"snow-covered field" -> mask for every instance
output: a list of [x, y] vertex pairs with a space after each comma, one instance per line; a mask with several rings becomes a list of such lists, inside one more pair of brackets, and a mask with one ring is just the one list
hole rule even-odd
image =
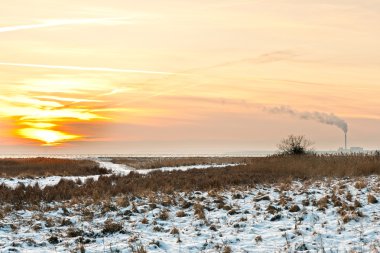
[[[98, 203], [91, 200], [54, 203], [45, 203], [22, 210], [16, 211], [6, 205], [0, 207], [0, 252], [71, 252], [75, 251], [96, 252], [137, 252], [142, 249], [151, 252], [230, 252], [291, 252], [295, 251], [326, 252], [378, 252], [380, 248], [380, 215], [377, 201], [380, 197], [380, 184], [377, 176], [358, 179], [340, 179], [317, 182], [295, 182], [276, 185], [260, 185], [247, 189], [232, 189], [222, 192], [181, 192], [171, 195], [155, 193], [150, 196], [135, 198], [118, 196], [108, 201]], [[204, 165], [173, 167], [145, 170], [139, 170], [120, 164], [115, 164], [103, 159], [97, 160], [101, 167], [108, 168], [111, 174], [128, 175], [131, 171], [144, 174], [159, 170], [163, 171], [216, 168], [221, 168], [238, 164]], [[56, 184], [62, 179], [83, 182], [90, 178], [97, 180], [99, 175], [79, 177], [62, 177], [56, 176], [36, 178], [0, 178], [0, 183], [15, 189], [19, 184], [30, 185], [38, 184], [42, 188]], [[368, 202], [368, 195], [373, 195], [375, 200]]]
[[316, 252], [380, 252], [380, 203], [368, 203], [368, 195], [372, 194], [376, 199], [380, 198], [379, 177], [373, 176], [359, 179], [342, 179], [311, 182], [296, 182], [273, 185], [258, 185], [253, 188], [230, 189], [222, 192], [180, 192], [170, 195], [157, 193], [144, 197], [116, 197], [105, 202], [77, 201], [58, 203], [45, 203], [28, 210], [13, 211], [3, 204], [0, 215], [0, 252], [78, 252], [82, 251], [89, 252], [145, 252], [136, 250], [144, 249], [148, 252]]
[[[191, 169], [197, 169], [218, 168], [222, 168], [236, 166], [240, 164], [221, 164], [199, 165], [186, 166], [172, 167], [166, 167], [154, 169], [142, 169], [138, 170], [134, 168], [121, 164], [117, 164], [110, 162], [96, 159], [100, 166], [100, 167], [108, 169], [111, 173], [102, 176], [119, 175], [127, 175], [132, 171], [136, 173], [145, 174], [150, 173], [154, 171], [171, 171], [176, 170], [185, 171]], [[0, 185], [3, 184], [8, 187], [15, 188], [19, 185], [22, 184], [26, 186], [32, 186], [38, 184], [40, 188], [44, 188], [47, 186], [52, 186], [58, 184], [61, 179], [84, 182], [88, 179], [98, 180], [99, 175], [92, 175], [88, 176], [63, 176], [65, 177], [57, 176], [42, 177], [32, 178], [0, 178]]]

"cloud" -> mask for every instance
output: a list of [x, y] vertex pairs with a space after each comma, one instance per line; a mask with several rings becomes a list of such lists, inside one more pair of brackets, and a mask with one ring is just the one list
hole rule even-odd
[[54, 96], [35, 96], [35, 98], [42, 99], [52, 100], [68, 102], [78, 103], [82, 103], [97, 102], [95, 103], [101, 102], [105, 102], [102, 100], [87, 99], [79, 98], [70, 98]]
[[182, 102], [186, 101], [192, 104], [197, 103], [207, 103], [221, 105], [225, 106], [226, 105], [241, 106], [247, 108], [249, 108], [254, 106], [257, 104], [250, 103], [244, 99], [234, 99], [223, 97], [212, 97], [192, 96], [188, 96], [164, 95], [160, 97], [165, 101], [171, 101]]
[[36, 24], [19, 25], [15, 26], [0, 27], [0, 33], [8, 32], [12, 32], [22, 30], [26, 30], [43, 28], [54, 27], [72, 25], [96, 24], [117, 24], [121, 22], [119, 21], [124, 21], [129, 20], [126, 18], [94, 18], [90, 19], [71, 19], [51, 20], [47, 20], [44, 22]]
[[203, 69], [210, 69], [229, 66], [232, 65], [244, 63], [253, 64], [262, 64], [276, 62], [295, 59], [294, 58], [299, 55], [290, 50], [277, 50], [279, 51], [275, 51], [262, 54], [256, 57], [252, 57], [223, 62], [221, 63], [206, 67]]
[[0, 65], [7, 66], [19, 67], [34, 68], [56, 69], [66, 70], [79, 71], [86, 71], [105, 72], [126, 73], [147, 74], [166, 75], [170, 75], [175, 74], [171, 72], [153, 71], [146, 70], [128, 69], [112, 68], [104, 67], [87, 67], [75, 66], [55, 65], [35, 64], [23, 63], [1, 62], [0, 61]]
[[42, 107], [55, 108], [62, 107], [63, 105], [57, 102], [53, 101], [45, 101], [37, 99], [26, 97], [28, 96], [17, 96], [13, 97], [5, 96], [0, 95], [0, 102], [3, 101], [13, 104], [26, 105], [32, 105], [36, 107]]

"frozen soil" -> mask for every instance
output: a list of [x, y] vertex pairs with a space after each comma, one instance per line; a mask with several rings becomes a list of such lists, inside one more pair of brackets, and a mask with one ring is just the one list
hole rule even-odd
[[0, 210], [0, 252], [378, 252], [380, 248], [380, 215], [379, 211], [380, 185], [378, 176], [360, 178], [328, 179], [321, 181], [298, 181], [269, 185], [257, 185], [251, 188], [232, 188], [224, 191], [194, 192], [178, 192], [171, 194], [152, 193], [145, 196], [132, 196], [124, 195], [105, 200], [77, 199], [65, 202], [53, 203], [43, 203], [25, 206], [23, 210], [15, 210], [9, 205], [1, 205]]

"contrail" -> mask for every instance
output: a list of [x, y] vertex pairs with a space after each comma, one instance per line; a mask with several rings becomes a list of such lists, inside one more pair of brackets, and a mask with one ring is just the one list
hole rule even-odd
[[348, 125], [346, 121], [340, 118], [334, 114], [333, 113], [329, 113], [314, 111], [315, 112], [302, 111], [298, 111], [288, 106], [281, 106], [277, 107], [263, 107], [263, 110], [271, 113], [278, 114], [286, 114], [297, 117], [301, 119], [308, 120], [314, 120], [321, 123], [329, 125], [333, 125], [339, 128], [345, 133], [347, 133], [348, 129]]
[[153, 71], [146, 70], [126, 69], [113, 68], [99, 67], [92, 67], [70, 66], [53, 65], [35, 64], [13, 63], [11, 62], [0, 62], [0, 65], [7, 66], [21, 67], [36, 68], [57, 69], [67, 70], [82, 71], [89, 71], [106, 72], [127, 73], [151, 74], [162, 75], [172, 75], [175, 74], [171, 72]]
[[53, 20], [49, 20], [43, 23], [35, 24], [21, 25], [4, 27], [0, 27], [0, 33], [5, 32], [9, 32], [23, 30], [34, 29], [52, 27], [70, 25], [90, 24], [94, 23], [98, 23], [106, 21], [125, 20], [127, 19], [125, 18], [93, 18], [91, 19], [73, 19]]

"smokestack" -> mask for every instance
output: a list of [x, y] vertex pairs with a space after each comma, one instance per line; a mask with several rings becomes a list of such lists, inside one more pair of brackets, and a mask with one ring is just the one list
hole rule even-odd
[[347, 150], [347, 139], [348, 125], [346, 121], [332, 113], [328, 113], [315, 111], [311, 112], [307, 111], [298, 111], [289, 106], [269, 107], [265, 107], [265, 106], [261, 108], [265, 111], [276, 114], [286, 114], [297, 117], [297, 118], [305, 120], [313, 120], [324, 124], [336, 126], [337, 127], [343, 131], [345, 136], [345, 144], [344, 149]]
[[347, 150], [347, 133], [345, 133], [345, 150]]

